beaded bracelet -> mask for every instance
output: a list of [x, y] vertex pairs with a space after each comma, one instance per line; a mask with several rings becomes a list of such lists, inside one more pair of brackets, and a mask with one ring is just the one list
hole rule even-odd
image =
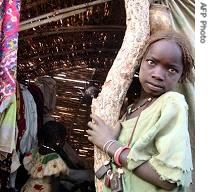
[[127, 149], [131, 149], [127, 146], [122, 146], [120, 147], [115, 151], [114, 156], [114, 162], [115, 162], [117, 166], [122, 167], [122, 165], [120, 161], [120, 156], [124, 150], [125, 151]]

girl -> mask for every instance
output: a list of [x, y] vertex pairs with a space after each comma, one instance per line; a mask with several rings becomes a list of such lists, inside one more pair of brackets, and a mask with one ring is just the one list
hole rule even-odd
[[104, 123], [104, 121], [94, 114], [91, 114], [92, 122], [87, 123], [90, 128], [87, 132], [89, 135], [88, 139], [99, 148], [103, 150], [113, 159], [108, 167], [106, 163], [106, 171], [98, 170], [105, 183], [102, 191], [122, 191], [121, 188], [126, 192], [135, 192], [139, 191], [144, 192], [171, 191], [185, 191], [191, 181], [192, 160], [188, 130], [188, 107], [183, 95], [172, 91], [175, 86], [189, 78], [194, 67], [194, 61], [191, 54], [190, 45], [186, 38], [175, 32], [166, 32], [162, 31], [156, 33], [149, 38], [141, 54], [140, 61], [139, 80], [141, 87], [140, 95], [137, 101], [128, 107], [126, 114], [124, 116], [124, 121], [114, 129]]

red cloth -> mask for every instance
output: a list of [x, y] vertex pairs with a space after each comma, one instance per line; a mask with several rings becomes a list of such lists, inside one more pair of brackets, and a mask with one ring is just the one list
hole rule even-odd
[[0, 57], [0, 104], [9, 96], [15, 93], [16, 84], [15, 82], [15, 78], [17, 62], [17, 58], [18, 38], [18, 33], [20, 4], [20, 0], [15, 0], [11, 1], [5, 0], [1, 0], [0, 3]]
[[16, 150], [18, 150], [20, 146], [20, 142], [23, 136], [26, 129], [25, 111], [24, 101], [23, 99], [22, 92], [19, 90], [21, 90], [19, 86], [19, 84], [16, 86], [18, 86], [17, 91], [18, 89], [17, 98], [18, 99], [20, 100], [16, 102], [20, 103], [19, 104], [18, 106], [19, 108], [17, 112], [17, 120], [18, 134], [16, 146]]

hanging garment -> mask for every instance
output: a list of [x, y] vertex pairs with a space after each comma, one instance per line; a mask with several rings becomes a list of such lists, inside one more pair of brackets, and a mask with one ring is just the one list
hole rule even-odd
[[[10, 152], [13, 147], [13, 145], [15, 134], [15, 127], [14, 127], [16, 119], [16, 103], [14, 103], [15, 91], [15, 78], [17, 62], [18, 33], [20, 4], [20, 0], [15, 0], [11, 1], [1, 0], [0, 3], [0, 119], [3, 120], [4, 118], [3, 126], [0, 125], [0, 151], [6, 149]], [[10, 153], [4, 161], [0, 161], [0, 191], [5, 191], [10, 172], [11, 159], [11, 155]], [[8, 134], [8, 141], [4, 143], [5, 135], [5, 127], [7, 127], [6, 133]], [[5, 117], [5, 113], [7, 114]], [[10, 121], [7, 120], [10, 119]], [[4, 133], [4, 135], [1, 134]], [[4, 154], [5, 157], [5, 151]]]
[[37, 147], [38, 142], [37, 137], [37, 111], [36, 104], [31, 94], [28, 90], [27, 87], [21, 84], [20, 86], [22, 93], [24, 102], [25, 110], [26, 129], [22, 138], [20, 142], [20, 149], [21, 153], [24, 153], [29, 151], [33, 148]]
[[19, 157], [19, 153], [18, 153], [14, 150], [12, 154], [12, 159], [10, 171], [10, 176], [8, 186], [8, 188], [12, 189], [11, 188], [15, 189], [15, 184], [16, 180], [17, 172], [18, 169], [21, 165]]
[[37, 119], [38, 132], [37, 134], [39, 139], [40, 134], [40, 131], [43, 126], [43, 119], [44, 105], [44, 101], [43, 94], [39, 87], [35, 84], [33, 83], [29, 83], [28, 85], [28, 89], [29, 91], [32, 95], [36, 104], [37, 108], [37, 113], [38, 117]]
[[2, 104], [11, 94], [12, 96], [15, 92], [15, 80], [17, 61], [18, 36], [19, 17], [20, 13], [19, 14], [20, 8], [20, 0], [16, 0], [10, 1], [2, 0], [4, 1], [0, 1], [0, 109]]
[[44, 112], [45, 114], [54, 112], [56, 104], [56, 82], [53, 78], [49, 77], [39, 77], [36, 81], [35, 83], [41, 90], [43, 94], [44, 98]]
[[16, 88], [16, 95], [17, 107], [17, 111], [16, 115], [17, 119], [17, 126], [18, 132], [16, 146], [16, 150], [18, 151], [20, 146], [20, 142], [25, 132], [26, 128], [25, 112], [25, 108], [24, 103], [22, 92], [20, 90], [20, 85], [17, 81]]
[[[5, 109], [3, 113], [0, 113], [0, 152], [12, 153], [13, 149], [15, 149], [15, 137], [16, 113], [16, 102], [15, 95], [12, 96], [13, 100], [12, 104], [11, 104]], [[5, 157], [6, 159], [6, 156]]]
[[194, 49], [195, 45], [194, 43], [195, 31], [195, 0], [160, 0], [162, 4], [164, 4], [168, 6], [171, 10], [172, 16], [172, 23], [173, 27], [175, 30], [183, 32], [189, 39]]
[[17, 170], [20, 166], [21, 165], [20, 162], [18, 153], [14, 150], [12, 154], [12, 160], [11, 169], [11, 173], [13, 173], [17, 171]]
[[38, 78], [35, 83], [40, 89], [42, 91], [44, 99], [44, 103], [43, 120], [43, 124], [44, 124], [49, 121], [53, 121], [55, 120], [52, 114], [54, 112], [56, 105], [56, 82], [53, 78], [44, 76], [45, 77], [38, 77]]

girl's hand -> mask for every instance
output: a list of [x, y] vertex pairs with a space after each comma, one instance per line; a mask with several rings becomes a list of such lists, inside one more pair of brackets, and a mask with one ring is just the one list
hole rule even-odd
[[91, 114], [90, 117], [91, 117], [93, 121], [88, 122], [88, 127], [89, 127], [92, 129], [88, 129], [87, 132], [89, 136], [88, 135], [88, 140], [101, 149], [102, 149], [104, 144], [109, 140], [115, 140], [118, 138], [121, 128], [121, 126], [119, 122], [117, 124], [114, 129], [106, 124], [105, 123], [102, 119], [97, 116], [98, 115]]

